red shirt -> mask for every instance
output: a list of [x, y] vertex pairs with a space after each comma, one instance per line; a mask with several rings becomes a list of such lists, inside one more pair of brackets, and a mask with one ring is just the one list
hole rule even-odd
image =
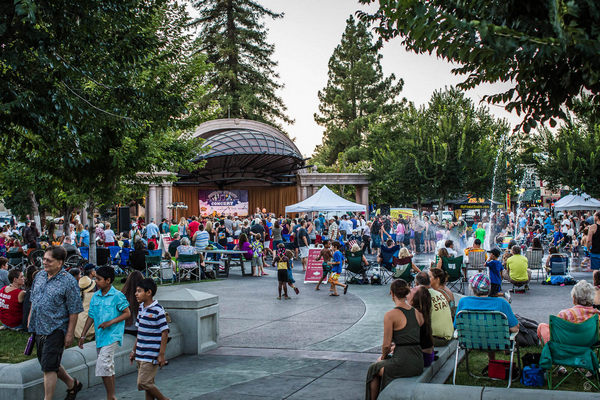
[[190, 239], [192, 238], [194, 234], [198, 231], [200, 223], [197, 221], [192, 221], [192, 222], [188, 224], [187, 231], [188, 229], [188, 235]]
[[19, 293], [23, 290], [15, 289], [8, 293], [5, 292], [7, 287], [5, 287], [0, 290], [0, 321], [5, 325], [9, 327], [17, 327], [22, 325], [23, 313], [23, 304], [18, 302]]

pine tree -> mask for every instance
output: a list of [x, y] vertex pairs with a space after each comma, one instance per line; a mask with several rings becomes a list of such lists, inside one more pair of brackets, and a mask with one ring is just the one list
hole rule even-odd
[[208, 75], [207, 83], [213, 87], [205, 98], [206, 105], [216, 102], [221, 107], [220, 118], [244, 118], [264, 122], [279, 127], [279, 122], [294, 123], [285, 113], [287, 109], [283, 101], [275, 92], [284, 86], [274, 81], [280, 76], [273, 70], [278, 64], [271, 59], [275, 46], [266, 42], [267, 30], [261, 20], [264, 16], [276, 19], [283, 17], [283, 13], [275, 13], [252, 0], [195, 0], [193, 5], [201, 15], [191, 24], [200, 28], [198, 40], [198, 50], [207, 55], [207, 61], [215, 67]]
[[372, 35], [368, 30], [368, 25], [362, 21], [357, 23], [351, 15], [346, 21], [347, 25], [340, 44], [335, 49], [328, 63], [329, 69], [327, 86], [317, 94], [320, 100], [319, 113], [314, 115], [315, 122], [326, 128], [322, 146], [316, 147], [317, 159], [328, 165], [335, 163], [340, 152], [346, 152], [348, 161], [356, 162], [361, 156], [360, 148], [366, 135], [369, 121], [373, 116], [390, 114], [399, 106], [395, 99], [402, 90], [403, 83], [401, 79], [394, 85], [395, 75], [384, 78], [380, 61], [382, 57], [374, 43]]

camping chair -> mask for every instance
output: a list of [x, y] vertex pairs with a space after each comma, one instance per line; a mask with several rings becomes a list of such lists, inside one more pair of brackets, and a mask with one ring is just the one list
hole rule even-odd
[[13, 269], [14, 268], [19, 269], [23, 269], [24, 266], [26, 266], [24, 255], [22, 252], [12, 252], [10, 251], [6, 253], [8, 259], [9, 269]]
[[448, 286], [451, 290], [458, 286], [458, 292], [464, 294], [464, 278], [462, 272], [463, 256], [453, 258], [447, 257], [442, 257], [442, 269], [448, 273]]
[[533, 271], [537, 270], [536, 282], [537, 280], [538, 282], [540, 273], [542, 273], [542, 277], [544, 280], [545, 269], [542, 265], [543, 251], [536, 249], [528, 249], [526, 252], [526, 256], [528, 263], [528, 268]]
[[393, 263], [394, 253], [390, 252], [384, 251], [384, 248], [380, 248], [380, 253], [382, 258], [382, 262], [380, 263], [380, 267], [382, 282], [382, 284], [385, 284], [392, 280], [394, 275], [394, 267]]
[[148, 250], [150, 256], [155, 257], [162, 257], [162, 250], [158, 249], [154, 249], [156, 250]]
[[476, 270], [480, 272], [485, 268], [486, 256], [486, 252], [483, 250], [470, 250], [468, 253], [468, 262], [469, 260], [468, 268], [465, 269], [465, 276], [468, 276], [467, 270]]
[[475, 375], [469, 370], [469, 354], [472, 350], [485, 352], [500, 351], [510, 351], [509, 377], [507, 388], [510, 388], [513, 379], [517, 380], [519, 376], [513, 377], [514, 354], [516, 350], [519, 372], [521, 369], [519, 349], [516, 344], [516, 337], [519, 332], [511, 333], [509, 329], [508, 319], [504, 313], [497, 311], [482, 311], [462, 310], [456, 315], [455, 319], [456, 329], [454, 333], [454, 338], [458, 339], [455, 360], [453, 379], [453, 384], [456, 385], [456, 377], [459, 359], [460, 348], [465, 350], [465, 359], [467, 371], [469, 375], [475, 378], [487, 378]]
[[402, 279], [406, 281], [410, 286], [414, 280], [414, 276], [412, 274], [412, 257], [405, 257], [401, 259], [397, 258], [398, 257], [393, 257], [394, 273], [393, 278], [394, 280], [398, 279]]
[[[574, 373], [578, 373], [594, 387], [600, 391], [600, 387], [597, 381], [599, 377], [598, 372], [600, 365], [594, 349], [598, 348], [598, 314], [581, 323], [573, 323], [551, 315], [549, 320], [550, 334], [550, 340], [543, 348], [540, 360], [540, 367], [548, 371], [548, 381], [549, 389], [553, 390], [557, 388], [570, 376]], [[552, 383], [552, 375], [560, 366], [570, 367], [574, 368], [555, 386]], [[592, 381], [579, 369], [584, 369], [591, 372], [596, 379], [596, 382]], [[557, 367], [551, 371], [553, 365]]]
[[556, 276], [559, 275], [567, 275], [569, 271], [569, 259], [565, 254], [560, 254], [560, 257], [550, 257], [549, 260], [550, 275]]
[[152, 278], [153, 280], [158, 279], [162, 285], [161, 262], [161, 257], [159, 256], [145, 255], [145, 264], [146, 268], [145, 275], [148, 278]]
[[118, 263], [116, 259], [116, 257], [118, 253], [121, 249], [122, 248], [116, 245], [114, 246], [109, 246], [108, 248], [110, 252], [111, 263], [115, 265], [119, 264]]
[[97, 247], [96, 250], [96, 263], [97, 267], [107, 266], [111, 266], [111, 260], [110, 251], [108, 248], [102, 247]]
[[80, 254], [84, 259], [89, 260], [89, 247], [88, 247], [83, 246], [79, 248], [80, 252]]
[[366, 276], [369, 269], [369, 266], [364, 266], [362, 261], [364, 250], [362, 249], [357, 252], [352, 252], [348, 250], [345, 251], [346, 265], [346, 270], [345, 283], [357, 283], [361, 284], [367, 282]]
[[120, 257], [118, 265], [123, 271], [127, 271], [131, 269], [129, 257], [130, 257], [130, 252], [133, 250], [130, 248], [125, 248], [124, 246], [120, 252]]
[[180, 267], [179, 272], [181, 281], [181, 275], [185, 272], [190, 274], [190, 279], [196, 278], [199, 282], [202, 278], [203, 272], [200, 265], [200, 253], [197, 254], [179, 254], [179, 258], [178, 260], [179, 264], [187, 262], [192, 262], [196, 263], [196, 267], [188, 268], [190, 267], [184, 268]]

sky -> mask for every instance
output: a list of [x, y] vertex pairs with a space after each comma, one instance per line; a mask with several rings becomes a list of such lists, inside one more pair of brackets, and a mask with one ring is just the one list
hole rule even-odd
[[[315, 146], [322, 143], [324, 128], [314, 122], [314, 113], [318, 112], [318, 91], [323, 89], [327, 84], [328, 62], [335, 48], [340, 42], [346, 26], [346, 20], [358, 10], [375, 10], [375, 5], [364, 6], [353, 0], [257, 0], [260, 4], [276, 13], [285, 13], [284, 18], [275, 20], [269, 19], [264, 20], [268, 33], [268, 42], [276, 46], [272, 59], [278, 63], [276, 71], [279, 75], [278, 82], [284, 84], [284, 88], [277, 93], [283, 100], [288, 109], [287, 114], [296, 122], [292, 125], [284, 125], [284, 128], [293, 139], [303, 155], [309, 157], [313, 154]], [[451, 74], [452, 65], [444, 60], [428, 55], [419, 55], [405, 50], [397, 38], [385, 44], [381, 52], [384, 57], [381, 61], [385, 77], [393, 73], [396, 77], [404, 80], [404, 88], [400, 96], [414, 103], [417, 107], [427, 103], [434, 91], [462, 82], [464, 77]], [[484, 95], [498, 93], [506, 90], [509, 84], [496, 84], [494, 85], [483, 85], [467, 92], [468, 96], [478, 105]], [[497, 118], [506, 118], [513, 127], [520, 121], [516, 114], [509, 114], [500, 106], [488, 105], [484, 103]]]

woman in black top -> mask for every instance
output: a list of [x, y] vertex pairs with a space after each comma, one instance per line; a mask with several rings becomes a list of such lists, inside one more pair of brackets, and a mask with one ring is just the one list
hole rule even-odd
[[424, 367], [430, 366], [434, 359], [434, 347], [431, 320], [432, 300], [428, 289], [421, 285], [412, 297], [411, 306], [413, 307], [423, 315], [424, 321], [420, 328], [420, 344], [423, 354]]
[[145, 265], [145, 256], [149, 254], [148, 250], [145, 249], [143, 241], [137, 240], [134, 245], [134, 251], [131, 252], [129, 257], [131, 266], [134, 270], [145, 271], [146, 266]]

